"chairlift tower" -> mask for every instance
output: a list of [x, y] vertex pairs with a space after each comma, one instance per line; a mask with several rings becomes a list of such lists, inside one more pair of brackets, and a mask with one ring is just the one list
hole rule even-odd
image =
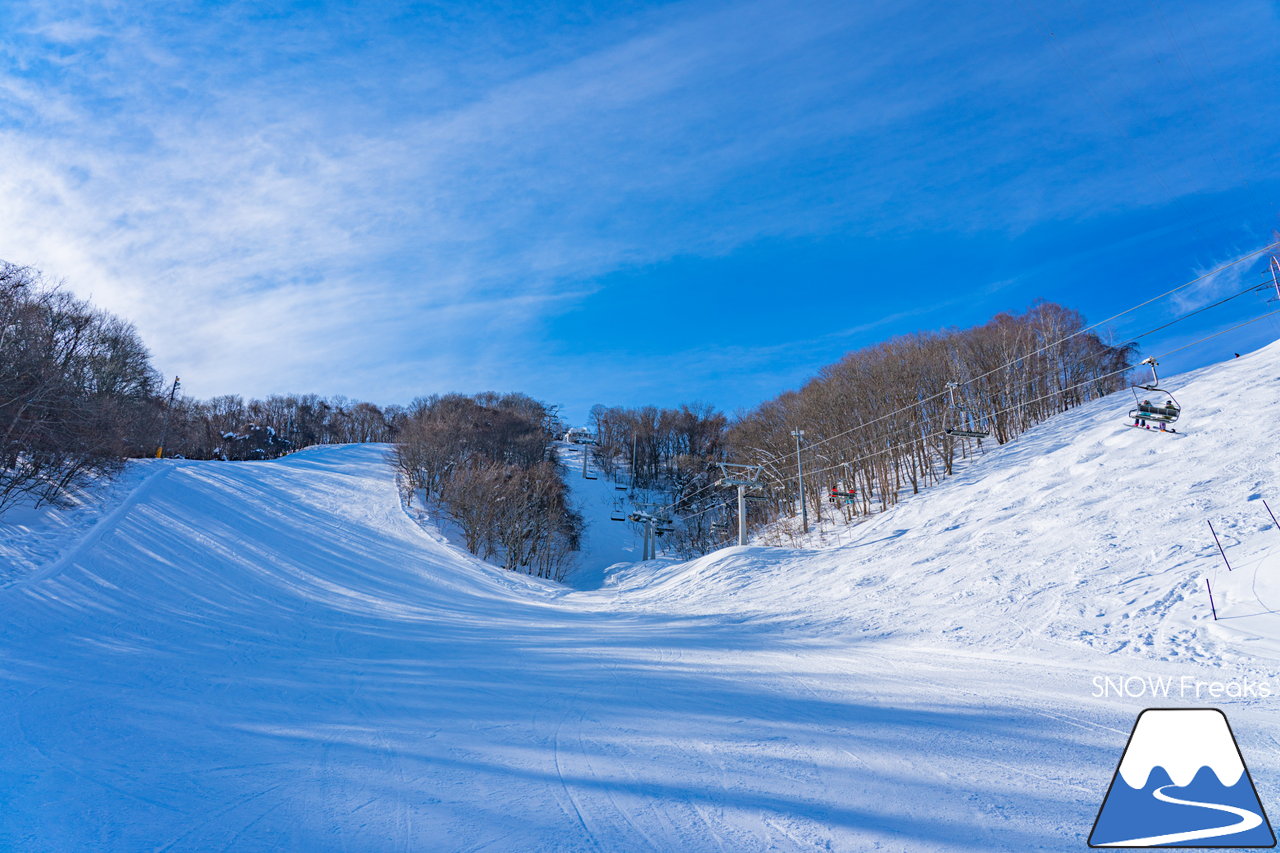
[[644, 525], [644, 536], [642, 554], [642, 561], [656, 559], [656, 537], [674, 530], [672, 518], [661, 513], [662, 506], [656, 503], [647, 502], [638, 504], [636, 509], [628, 515], [628, 520]]
[[799, 496], [802, 518], [802, 531], [807, 534], [809, 530], [807, 507], [805, 500], [805, 489], [801, 454], [803, 438], [805, 434], [804, 430], [800, 429], [791, 431], [792, 436], [796, 438], [796, 451], [799, 488]]
[[175, 376], [170, 392], [167, 398], [163, 426], [160, 441], [155, 454], [155, 458], [163, 458], [164, 454], [164, 447], [166, 443], [171, 421], [173, 406], [180, 387], [180, 378]]
[[719, 462], [718, 464], [722, 473], [722, 477], [718, 484], [726, 486], [735, 486], [737, 490], [738, 522], [738, 544], [744, 547], [747, 543], [746, 508], [746, 491], [756, 489], [760, 485], [759, 480], [763, 469], [763, 465], [750, 465]]

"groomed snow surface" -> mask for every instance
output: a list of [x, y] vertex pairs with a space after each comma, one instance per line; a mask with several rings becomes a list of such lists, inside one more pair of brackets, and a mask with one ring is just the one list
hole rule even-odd
[[[0, 849], [22, 851], [420, 851], [1081, 850], [1140, 708], [1219, 707], [1227, 713], [1264, 805], [1280, 791], [1280, 536], [1261, 501], [1280, 510], [1275, 432], [1266, 415], [1280, 410], [1280, 345], [1170, 382], [1186, 412], [1178, 438], [1123, 427], [1130, 400], [1121, 394], [1060, 416], [979, 460], [954, 479], [852, 529], [838, 548], [731, 548], [689, 563], [601, 564], [629, 551], [626, 527], [601, 515], [604, 481], [575, 482], [603, 555], [587, 554], [575, 589], [489, 568], [404, 512], [385, 446], [322, 447], [266, 463], [144, 462], [102, 492], [102, 507], [59, 516], [20, 513], [0, 530], [0, 659]], [[1095, 697], [1096, 677], [1174, 678], [1170, 697]], [[1178, 695], [1180, 680], [1270, 683], [1271, 698]], [[1235, 570], [1226, 572], [1206, 525], [1212, 519]], [[1204, 579], [1213, 580], [1220, 621], [1209, 613]]]

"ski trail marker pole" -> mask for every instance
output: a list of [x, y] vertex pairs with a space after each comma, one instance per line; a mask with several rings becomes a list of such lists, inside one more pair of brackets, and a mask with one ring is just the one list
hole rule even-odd
[[1208, 590], [1209, 598], [1214, 620], [1217, 621], [1216, 610], [1213, 599], [1211, 585], [1209, 580], [1206, 576], [1206, 583]]
[[1229, 571], [1233, 571], [1226, 556], [1223, 548], [1210, 521], [1209, 520], [1208, 524], [1212, 534], [1213, 534], [1215, 541], [1220, 552]]
[[1277, 529], [1280, 530], [1280, 521], [1277, 521], [1276, 517], [1265, 500], [1262, 501], [1262, 502], [1268, 513], [1271, 517]]

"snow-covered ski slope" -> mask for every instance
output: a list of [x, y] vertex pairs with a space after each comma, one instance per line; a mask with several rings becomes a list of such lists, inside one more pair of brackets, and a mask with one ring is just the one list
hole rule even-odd
[[[985, 453], [956, 476], [849, 531], [844, 545], [819, 552], [770, 548], [731, 549], [676, 567], [642, 566], [616, 574], [613, 581], [631, 604], [682, 607], [820, 622], [839, 633], [862, 633], [924, 644], [1071, 654], [1083, 649], [1158, 660], [1280, 664], [1280, 535], [1267, 508], [1280, 514], [1280, 440], [1272, 415], [1280, 414], [1280, 346], [1279, 342], [1250, 355], [1166, 381], [1185, 408], [1175, 435], [1124, 427], [1133, 396], [1125, 391], [1048, 420], [1006, 446]], [[1234, 570], [1227, 572], [1208, 524], [1213, 524]], [[1211, 580], [1220, 621], [1214, 622], [1205, 579]]]
[[566, 579], [567, 585], [577, 588], [597, 588], [605, 582], [609, 569], [619, 564], [639, 561], [643, 551], [639, 526], [628, 521], [616, 522], [610, 519], [616, 505], [628, 513], [633, 507], [633, 502], [649, 500], [653, 496], [643, 491], [631, 492], [617, 488], [617, 483], [602, 474], [595, 465], [588, 465], [587, 473], [594, 475], [595, 479], [583, 477], [583, 455], [590, 452], [587, 446], [558, 441], [553, 448], [562, 465], [575, 508], [582, 514], [585, 524], [581, 545], [582, 551], [576, 556], [574, 568]]
[[[1062, 415], [983, 459], [955, 479], [859, 527], [849, 545], [820, 551], [736, 547], [684, 565], [656, 562], [612, 571], [601, 589], [578, 591], [489, 568], [418, 525], [402, 510], [385, 446], [319, 447], [270, 463], [149, 462], [80, 535], [0, 594], [0, 850], [46, 851], [795, 850], [1081, 850], [1138, 709], [1149, 706], [1217, 706], [1227, 711], [1264, 805], [1280, 795], [1280, 698], [1093, 697], [1095, 676], [1175, 677], [1222, 682], [1276, 677], [1280, 536], [1261, 506], [1276, 482], [1275, 443], [1264, 415], [1277, 409], [1280, 347], [1171, 381], [1185, 409], [1183, 439], [1124, 429], [1121, 396]], [[1212, 518], [1236, 571], [1225, 572], [1205, 523]], [[1211, 574], [1223, 619], [1213, 624], [1201, 588]], [[1, 528], [6, 554], [22, 553], [26, 531]]]

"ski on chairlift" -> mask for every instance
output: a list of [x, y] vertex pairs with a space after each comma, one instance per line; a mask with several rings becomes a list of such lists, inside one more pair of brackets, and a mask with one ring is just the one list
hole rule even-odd
[[945, 434], [955, 437], [981, 439], [989, 437], [990, 433], [968, 407], [957, 405], [954, 390], [960, 386], [957, 382], [949, 381], [946, 386], [950, 400], [948, 419], [954, 419], [956, 425], [944, 428]]
[[[1177, 433], [1177, 429], [1171, 429], [1168, 425], [1177, 421], [1181, 413], [1181, 407], [1171, 392], [1160, 387], [1158, 374], [1156, 370], [1158, 363], [1154, 357], [1147, 357], [1140, 364], [1149, 366], [1152, 374], [1151, 383], [1134, 385], [1131, 389], [1135, 399], [1135, 407], [1130, 411], [1129, 417], [1134, 423], [1126, 425], [1135, 428]], [[1139, 395], [1139, 389], [1153, 396], [1157, 402], [1152, 402], [1152, 396]], [[1151, 427], [1154, 422], [1159, 427]]]

